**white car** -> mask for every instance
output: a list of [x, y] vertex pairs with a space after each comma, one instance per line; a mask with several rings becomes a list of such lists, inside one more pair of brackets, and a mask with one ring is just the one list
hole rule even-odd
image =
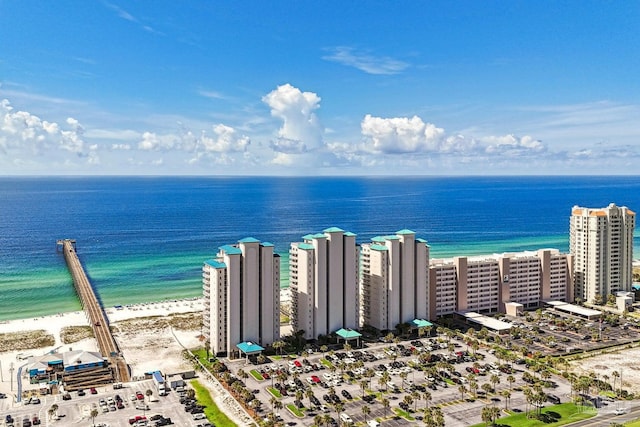
[[615, 409], [614, 413], [617, 415], [622, 415], [626, 413], [626, 410], [623, 408], [619, 408]]
[[193, 414], [193, 419], [196, 420], [200, 420], [205, 418], [205, 415], [202, 413], [195, 413], [197, 414]]

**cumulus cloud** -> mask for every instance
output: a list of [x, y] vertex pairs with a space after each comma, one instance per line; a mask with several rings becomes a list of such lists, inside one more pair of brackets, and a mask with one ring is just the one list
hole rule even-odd
[[545, 145], [540, 141], [535, 139], [530, 136], [517, 137], [513, 135], [507, 135], [498, 137], [494, 136], [483, 138], [482, 141], [488, 144], [485, 149], [486, 153], [493, 154], [511, 156], [519, 156], [525, 154], [539, 154], [546, 151]]
[[444, 135], [444, 130], [430, 123], [426, 123], [420, 118], [416, 116], [409, 118], [383, 118], [366, 115], [361, 123], [361, 132], [373, 144], [367, 147], [373, 152], [378, 152], [392, 154], [406, 153], [428, 151], [437, 151], [440, 145]]
[[359, 52], [350, 47], [338, 47], [331, 49], [331, 54], [323, 56], [322, 59], [329, 61], [356, 68], [366, 73], [377, 75], [388, 75], [397, 74], [408, 68], [409, 64], [389, 57], [379, 56], [375, 56], [367, 52]]
[[302, 153], [315, 150], [323, 146], [323, 139], [324, 129], [314, 111], [320, 107], [321, 98], [313, 92], [303, 92], [299, 89], [287, 83], [278, 87], [261, 99], [271, 108], [271, 115], [284, 121], [278, 132], [278, 137], [270, 143], [272, 149], [277, 152], [291, 154]]
[[213, 137], [209, 137], [203, 134], [201, 140], [202, 146], [206, 152], [212, 152], [225, 153], [232, 152], [240, 152], [245, 151], [250, 144], [250, 138], [242, 135], [238, 135], [234, 128], [221, 124], [219, 124], [213, 127]]
[[86, 148], [83, 138], [84, 129], [76, 119], [68, 118], [64, 125], [43, 120], [37, 116], [25, 111], [15, 111], [8, 100], [4, 99], [0, 103], [0, 150], [6, 153], [13, 151], [29, 152], [34, 155], [39, 155], [52, 150], [60, 150], [70, 152], [80, 156], [87, 156], [90, 150]]
[[[366, 115], [361, 123], [361, 133], [366, 139], [361, 151], [372, 153], [393, 154], [448, 154], [498, 156], [520, 156], [536, 154], [540, 154], [546, 151], [546, 146], [540, 141], [528, 136], [519, 137], [512, 135], [477, 138], [460, 134], [447, 135], [444, 129], [433, 124], [425, 122], [418, 116], [410, 117], [383, 118]], [[345, 149], [338, 145], [335, 149]]]

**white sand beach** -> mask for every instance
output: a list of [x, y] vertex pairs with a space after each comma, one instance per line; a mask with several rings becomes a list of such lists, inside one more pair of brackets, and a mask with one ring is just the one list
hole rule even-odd
[[[111, 324], [116, 330], [115, 335], [121, 350], [132, 371], [132, 376], [141, 376], [150, 371], [159, 370], [166, 373], [172, 373], [192, 369], [191, 365], [182, 358], [183, 347], [194, 348], [203, 345], [199, 337], [202, 331], [197, 327], [185, 330], [168, 326], [167, 321], [170, 315], [191, 313], [192, 325], [202, 311], [202, 299], [178, 300], [128, 305], [117, 308], [111, 306], [105, 310]], [[0, 392], [10, 395], [15, 393], [16, 387], [14, 378], [14, 391], [11, 390], [10, 371], [12, 366], [16, 370], [27, 363], [28, 356], [42, 355], [52, 351], [84, 350], [89, 351], [98, 351], [96, 342], [92, 337], [69, 344], [62, 344], [61, 335], [63, 328], [73, 326], [90, 326], [83, 310], [41, 317], [0, 322], [0, 334], [6, 333], [43, 330], [52, 335], [56, 343], [52, 346], [17, 351], [6, 348], [0, 348], [0, 367], [2, 372], [0, 384]]]

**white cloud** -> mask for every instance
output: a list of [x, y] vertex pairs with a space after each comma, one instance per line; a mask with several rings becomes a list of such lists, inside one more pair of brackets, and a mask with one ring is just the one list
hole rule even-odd
[[320, 106], [321, 97], [312, 92], [303, 92], [299, 89], [287, 83], [278, 87], [261, 99], [271, 108], [271, 115], [282, 120], [283, 124], [278, 132], [278, 138], [270, 143], [273, 151], [292, 154], [316, 150], [323, 146], [323, 139], [324, 129], [315, 113]]
[[512, 156], [518, 156], [524, 154], [540, 154], [546, 151], [546, 148], [542, 142], [533, 138], [530, 136], [524, 136], [519, 138], [513, 135], [508, 135], [499, 137], [494, 136], [482, 138], [482, 141], [488, 144], [485, 149], [486, 154], [492, 154]]
[[138, 144], [138, 149], [145, 151], [164, 151], [172, 149], [178, 145], [177, 138], [173, 135], [159, 135], [153, 132], [144, 132], [141, 140]]
[[366, 115], [361, 123], [361, 130], [362, 134], [372, 145], [365, 145], [366, 151], [391, 154], [395, 154], [421, 152], [430, 152], [439, 151], [444, 135], [444, 129], [439, 128], [432, 124], [423, 122], [421, 118], [414, 116], [411, 118], [402, 117], [398, 118], [383, 118]]
[[409, 67], [409, 64], [389, 57], [377, 57], [367, 53], [358, 52], [354, 49], [349, 47], [338, 47], [331, 49], [332, 54], [323, 56], [322, 59], [329, 61], [356, 68], [369, 74], [380, 75], [388, 75], [397, 74]]
[[15, 111], [7, 99], [3, 99], [0, 103], [0, 150], [6, 153], [10, 153], [18, 156], [27, 154], [38, 155], [55, 151], [66, 151], [81, 156], [88, 156], [88, 151], [85, 147], [83, 136], [84, 129], [76, 119], [68, 117], [64, 127], [54, 122], [50, 122], [41, 119], [37, 116], [25, 111]]
[[295, 163], [294, 162], [294, 158], [292, 155], [285, 153], [280, 152], [280, 153], [275, 154], [277, 155], [272, 159], [270, 163], [276, 165], [286, 166], [290, 166]]
[[213, 137], [209, 137], [203, 133], [200, 140], [202, 146], [206, 152], [215, 152], [219, 153], [238, 152], [245, 151], [251, 143], [249, 137], [237, 135], [235, 130], [231, 127], [219, 124], [213, 127]]

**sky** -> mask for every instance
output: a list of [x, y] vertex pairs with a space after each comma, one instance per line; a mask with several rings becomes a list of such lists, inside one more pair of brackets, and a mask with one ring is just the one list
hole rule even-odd
[[597, 175], [638, 174], [640, 147], [640, 1], [541, 0], [533, 1], [450, 0], [410, 1], [186, 1], [0, 0], [0, 175], [528, 175]]

